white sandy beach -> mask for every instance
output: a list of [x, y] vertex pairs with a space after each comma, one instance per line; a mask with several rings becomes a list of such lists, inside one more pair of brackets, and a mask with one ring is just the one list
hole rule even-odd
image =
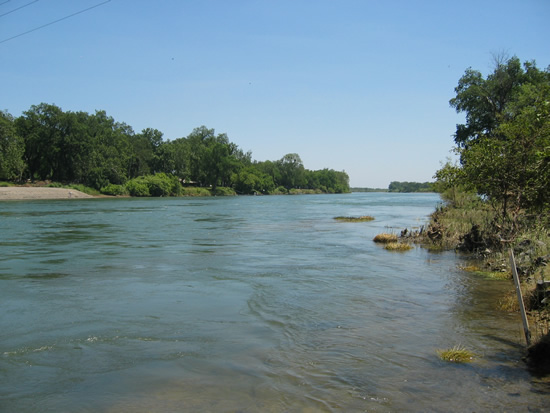
[[91, 198], [92, 196], [73, 189], [61, 188], [39, 187], [0, 187], [0, 200], [24, 200], [57, 199], [87, 198]]

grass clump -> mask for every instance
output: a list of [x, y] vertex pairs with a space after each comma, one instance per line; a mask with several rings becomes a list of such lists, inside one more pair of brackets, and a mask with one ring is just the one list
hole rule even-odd
[[487, 271], [483, 269], [476, 265], [471, 265], [467, 266], [459, 266], [460, 269], [464, 271], [476, 274], [487, 279], [498, 280], [507, 280], [511, 278], [511, 274], [506, 271]]
[[384, 233], [380, 233], [375, 236], [373, 240], [374, 242], [379, 243], [386, 244], [394, 242], [394, 243], [397, 242], [398, 238], [396, 234]]
[[441, 360], [449, 362], [460, 363], [465, 363], [473, 361], [474, 354], [462, 346], [460, 345], [456, 345], [450, 349], [442, 350], [437, 350], [437, 354], [438, 354]]
[[374, 217], [370, 216], [349, 217], [344, 216], [338, 216], [333, 218], [336, 219], [334, 220], [345, 222], [365, 222], [374, 220]]
[[385, 250], [402, 252], [410, 250], [413, 248], [410, 244], [401, 242], [389, 242], [384, 246]]

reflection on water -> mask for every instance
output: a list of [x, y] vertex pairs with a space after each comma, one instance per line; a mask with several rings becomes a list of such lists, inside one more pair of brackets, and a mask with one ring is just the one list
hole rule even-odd
[[[432, 254], [418, 248], [404, 254], [392, 254], [371, 241], [378, 232], [422, 225], [439, 200], [434, 194], [353, 194], [349, 195], [171, 199], [100, 199], [36, 202], [7, 202], [0, 204], [0, 295], [3, 315], [0, 320], [0, 411], [102, 411], [106, 412], [199, 411], [542, 411], [548, 404], [548, 383], [530, 378], [521, 362], [522, 334], [519, 317], [496, 310], [498, 295], [511, 288], [508, 282], [485, 280], [458, 270], [458, 257], [451, 253]], [[438, 359], [435, 349], [463, 344], [479, 356], [469, 365], [446, 364]], [[352, 224], [335, 222], [333, 216], [373, 215], [376, 221]]]

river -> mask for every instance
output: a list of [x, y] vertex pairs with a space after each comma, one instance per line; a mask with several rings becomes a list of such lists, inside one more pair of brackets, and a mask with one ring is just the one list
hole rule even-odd
[[[461, 258], [452, 252], [432, 253], [418, 247], [403, 253], [387, 251], [371, 241], [375, 234], [422, 226], [440, 200], [436, 194], [357, 193], [338, 195], [28, 201], [0, 202], [0, 412], [142, 412], [211, 411], [267, 412], [526, 411], [544, 411], [550, 404], [548, 382], [529, 375], [521, 359], [524, 349], [520, 316], [497, 310], [498, 297], [511, 288], [511, 282], [487, 280], [460, 270]], [[435, 351], [461, 344], [477, 354], [472, 364], [443, 363]], [[332, 217], [372, 215], [375, 221], [356, 223], [337, 222]]]

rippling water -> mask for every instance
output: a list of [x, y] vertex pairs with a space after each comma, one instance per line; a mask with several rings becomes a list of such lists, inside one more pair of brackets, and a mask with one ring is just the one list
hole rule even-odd
[[[371, 241], [375, 234], [423, 225], [439, 201], [435, 194], [346, 194], [342, 195], [142, 199], [102, 199], [0, 203], [0, 412], [39, 412], [306, 411], [543, 411], [550, 403], [548, 384], [530, 376], [519, 359], [523, 351], [520, 318], [496, 310], [495, 302], [511, 283], [484, 280], [458, 270], [459, 258], [453, 253], [433, 254], [419, 248], [405, 253], [390, 253]], [[468, 347], [478, 355], [476, 362], [462, 366], [440, 362], [435, 351], [458, 344]], [[339, 216], [373, 215], [375, 222], [345, 223], [332, 220]]]

